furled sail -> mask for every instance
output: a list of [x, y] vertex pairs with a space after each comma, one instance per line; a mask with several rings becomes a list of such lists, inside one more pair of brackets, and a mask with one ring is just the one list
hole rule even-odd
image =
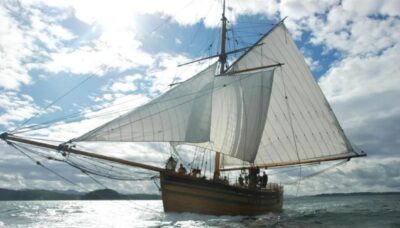
[[341, 155], [352, 152], [353, 150], [321, 90], [315, 81], [302, 55], [287, 31], [286, 27], [281, 23], [274, 28], [257, 42], [260, 46], [254, 46], [231, 66], [230, 70], [234, 72], [279, 63], [285, 64], [276, 70], [273, 82], [268, 114], [256, 157], [252, 162], [256, 164], [287, 163], [298, 161]]
[[79, 137], [74, 141], [103, 141], [126, 142], [168, 142], [172, 141], [193, 142], [191, 143], [209, 141], [210, 130], [212, 95], [213, 86], [216, 64], [213, 64], [198, 74], [183, 82], [159, 97], [144, 105], [133, 110]]

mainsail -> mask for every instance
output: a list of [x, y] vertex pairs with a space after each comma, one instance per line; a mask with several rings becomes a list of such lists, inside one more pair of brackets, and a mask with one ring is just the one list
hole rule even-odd
[[348, 153], [352, 153], [353, 149], [347, 139], [323, 93], [315, 81], [304, 59], [283, 23], [280, 23], [256, 43], [261, 45], [256, 45], [233, 64], [229, 70], [238, 71], [279, 63], [285, 64], [275, 71], [270, 103], [268, 114], [258, 153], [253, 163], [258, 165], [276, 163], [290, 163], [335, 156], [343, 156]]
[[[279, 23], [233, 64], [225, 75], [216, 75], [216, 63], [152, 101], [85, 134], [73, 141], [173, 142], [175, 144], [187, 144], [205, 148], [225, 154], [242, 161], [258, 165], [264, 165], [280, 163], [290, 163], [335, 156], [343, 156], [352, 152], [353, 150], [323, 94], [314, 79], [303, 57], [292, 39], [283, 23]], [[276, 64], [281, 66], [271, 70], [262, 67]], [[226, 164], [234, 164], [233, 160], [225, 159]]]

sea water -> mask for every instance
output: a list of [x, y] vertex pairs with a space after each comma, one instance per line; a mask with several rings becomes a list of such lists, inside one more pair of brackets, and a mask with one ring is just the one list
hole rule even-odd
[[214, 216], [189, 213], [163, 213], [162, 202], [158, 200], [101, 201], [0, 201], [0, 227], [112, 227], [364, 227], [400, 227], [400, 195], [364, 195], [360, 196], [346, 196], [300, 197], [285, 199], [283, 213], [270, 213], [258, 216]]

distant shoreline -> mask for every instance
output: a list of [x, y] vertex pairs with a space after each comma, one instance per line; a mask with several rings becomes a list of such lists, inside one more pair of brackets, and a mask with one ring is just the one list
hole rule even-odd
[[[64, 191], [32, 189], [19, 190], [3, 189], [0, 188], [0, 201], [28, 201], [51, 200], [160, 200], [162, 195], [154, 194], [121, 194], [113, 190], [107, 189], [96, 190], [86, 193], [74, 191]], [[313, 195], [299, 196], [302, 197], [328, 197], [351, 196], [383, 195], [400, 195], [400, 192], [354, 192], [350, 193], [330, 193]], [[285, 198], [293, 198], [296, 196], [286, 195]]]
[[105, 189], [97, 190], [86, 193], [79, 192], [73, 191], [55, 191], [32, 189], [21, 190], [1, 189], [0, 187], [0, 201], [27, 201], [50, 200], [157, 200], [161, 199], [161, 196], [157, 194], [121, 194], [115, 191], [109, 189]]
[[333, 196], [357, 196], [374, 195], [400, 195], [400, 192], [353, 192], [351, 193], [329, 193], [325, 194], [309, 195], [315, 197]]
[[332, 197], [359, 196], [364, 196], [383, 195], [400, 195], [400, 192], [352, 192], [350, 193], [327, 193], [312, 195], [305, 195], [299, 196], [289, 195], [285, 195], [283, 196], [287, 199], [293, 198], [310, 197]]

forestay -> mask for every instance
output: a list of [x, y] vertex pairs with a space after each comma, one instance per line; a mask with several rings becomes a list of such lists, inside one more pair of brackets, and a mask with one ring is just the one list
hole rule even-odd
[[216, 68], [216, 64], [214, 64], [191, 78], [175, 87], [159, 97], [146, 104], [89, 132], [78, 138], [74, 141], [103, 141], [126, 142], [167, 142], [171, 141], [190, 142], [195, 143], [209, 141], [211, 114], [211, 103], [214, 78]]
[[273, 83], [268, 114], [257, 155], [254, 160], [254, 164], [265, 164], [298, 161], [346, 154], [353, 151], [326, 99], [313, 77], [302, 55], [299, 51], [282, 22], [257, 42], [264, 45], [255, 46], [231, 66], [231, 72], [280, 63], [285, 64], [276, 70]]

